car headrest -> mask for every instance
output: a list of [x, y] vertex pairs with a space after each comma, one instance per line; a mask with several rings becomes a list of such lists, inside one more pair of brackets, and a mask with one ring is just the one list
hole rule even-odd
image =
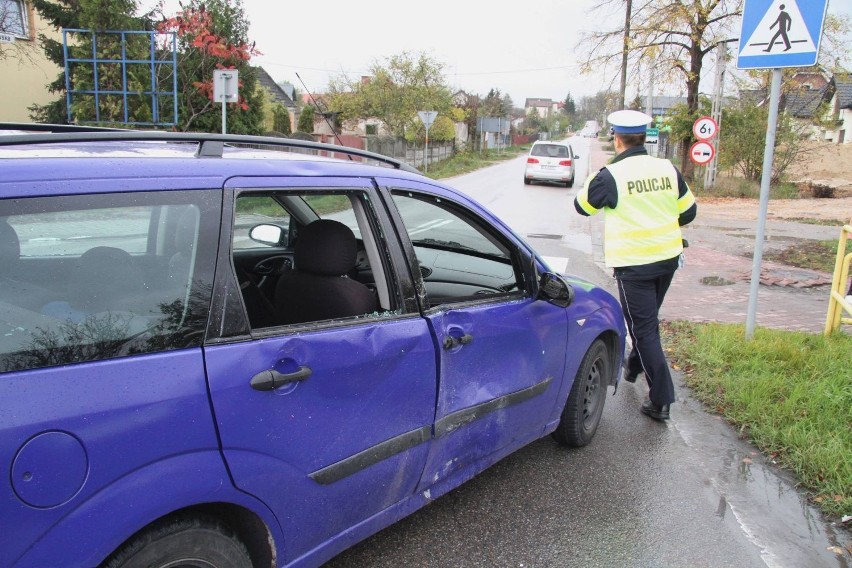
[[319, 219], [305, 226], [300, 232], [294, 254], [294, 260], [296, 269], [302, 272], [328, 276], [343, 276], [356, 266], [357, 242], [355, 236], [349, 227], [337, 221], [328, 219]]

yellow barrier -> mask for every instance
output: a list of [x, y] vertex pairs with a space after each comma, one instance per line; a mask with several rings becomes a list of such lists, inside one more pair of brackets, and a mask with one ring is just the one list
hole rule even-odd
[[849, 236], [852, 232], [852, 218], [849, 224], [842, 228], [838, 246], [836, 261], [831, 290], [825, 329], [825, 336], [838, 330], [841, 324], [847, 324], [852, 325], [852, 317], [843, 317], [843, 311], [852, 316], [852, 302], [846, 300], [847, 282], [852, 261], [852, 252], [846, 253]]

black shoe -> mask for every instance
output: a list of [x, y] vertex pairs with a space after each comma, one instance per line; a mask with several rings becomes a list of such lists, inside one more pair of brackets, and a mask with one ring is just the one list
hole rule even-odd
[[635, 383], [641, 371], [633, 371], [629, 370], [628, 366], [624, 364], [624, 380], [630, 383]]
[[666, 404], [661, 406], [655, 404], [648, 399], [641, 407], [641, 411], [648, 416], [659, 421], [664, 421], [670, 419], [670, 405]]

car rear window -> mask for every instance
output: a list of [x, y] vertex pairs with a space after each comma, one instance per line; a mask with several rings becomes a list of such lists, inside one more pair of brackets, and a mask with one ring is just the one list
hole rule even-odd
[[57, 365], [200, 345], [206, 323], [206, 306], [209, 301], [218, 230], [219, 209], [215, 192], [156, 192], [107, 195], [40, 198], [0, 201], [0, 372]]
[[542, 157], [569, 157], [568, 147], [563, 145], [549, 144], [537, 144], [532, 147], [530, 155]]

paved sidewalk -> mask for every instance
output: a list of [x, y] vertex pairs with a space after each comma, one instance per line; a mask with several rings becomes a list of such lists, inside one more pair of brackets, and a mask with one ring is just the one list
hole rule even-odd
[[[671, 320], [708, 321], [746, 324], [753, 260], [748, 254], [754, 249], [757, 220], [747, 221], [719, 216], [702, 215], [701, 201], [699, 196], [697, 219], [684, 229], [684, 236], [690, 243], [685, 255], [685, 266], [677, 272], [661, 311], [661, 318]], [[761, 265], [761, 283], [758, 289], [756, 326], [823, 333], [828, 307], [831, 274], [764, 261]], [[766, 225], [765, 246], [783, 247], [795, 239], [831, 240], [840, 237], [838, 228], [768, 219]], [[603, 264], [603, 215], [597, 215], [590, 220], [593, 258], [600, 268], [609, 273]], [[590, 171], [595, 172], [607, 162], [612, 154], [604, 151], [600, 142], [592, 140]]]

